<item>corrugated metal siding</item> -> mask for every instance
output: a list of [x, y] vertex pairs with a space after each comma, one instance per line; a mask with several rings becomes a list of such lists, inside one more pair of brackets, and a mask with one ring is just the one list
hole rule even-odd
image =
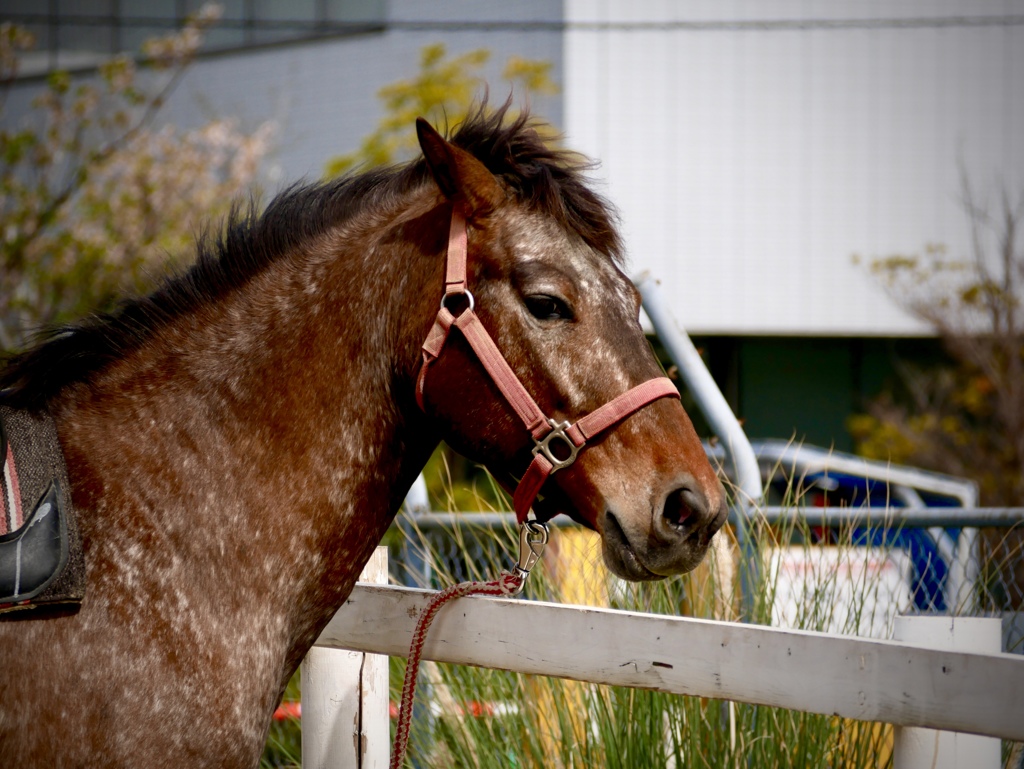
[[[953, 255], [967, 253], [966, 221], [958, 202], [960, 159], [981, 188], [1000, 176], [1019, 189], [1024, 183], [1024, 30], [1019, 23], [988, 25], [975, 22], [893, 24], [892, 19], [964, 17], [964, 3], [657, 2], [653, 0], [596, 3], [567, 0], [565, 115], [570, 144], [600, 160], [607, 194], [621, 209], [634, 269], [653, 271], [677, 299], [677, 316], [692, 333], [832, 335], [897, 335], [925, 333], [925, 329], [895, 306], [851, 258], [915, 252], [928, 242], [947, 242]], [[970, 15], [1023, 13], [1024, 2], [971, 3]]]

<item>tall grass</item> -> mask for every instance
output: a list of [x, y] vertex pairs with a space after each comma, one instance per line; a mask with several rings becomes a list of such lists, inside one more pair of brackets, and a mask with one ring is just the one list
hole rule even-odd
[[[503, 767], [670, 769], [693, 767], [777, 768], [782, 767], [855, 767], [863, 769], [892, 766], [892, 727], [760, 706], [452, 665], [424, 664], [407, 765], [441, 769]], [[895, 612], [907, 610], [910, 596], [903, 579], [908, 565], [901, 551], [864, 547], [864, 526], [825, 533], [809, 529], [794, 515], [790, 523], [773, 527], [755, 521], [749, 532], [753, 546], [752, 601], [743, 605], [739, 593], [741, 559], [734, 532], [725, 528], [704, 563], [689, 575], [656, 583], [630, 584], [617, 579], [603, 567], [598, 536], [577, 528], [554, 529], [547, 553], [528, 581], [525, 598], [666, 614], [888, 637]], [[406, 523], [388, 532], [393, 577], [436, 589], [467, 579], [489, 579], [512, 565], [519, 538], [511, 522], [496, 529], [462, 524], [448, 529], [420, 530]], [[299, 765], [297, 723], [275, 727], [262, 767]], [[447, 502], [448, 509], [491, 509], [501, 493], [492, 487], [432, 494], [434, 504]], [[391, 659], [392, 701], [399, 701], [405, 660]], [[1017, 769], [1022, 746], [1004, 742], [1004, 765]], [[803, 501], [791, 493], [781, 502], [796, 509]], [[1002, 559], [1021, 557], [1017, 547]], [[796, 574], [786, 570], [795, 563], [801, 567]]]
[[[412, 764], [423, 767], [605, 767], [629, 769], [640, 767], [886, 767], [892, 764], [892, 727], [766, 707], [443, 664], [429, 664], [424, 674], [420, 708], [414, 723], [410, 752]], [[886, 626], [885, 611], [893, 608], [884, 593], [888, 588], [871, 577], [886, 554], [841, 544], [829, 547], [830, 557], [815, 565], [814, 533], [795, 523], [779, 528], [755, 526], [755, 595], [749, 621], [845, 633]], [[629, 584], [610, 576], [601, 562], [599, 537], [579, 529], [555, 529], [547, 556], [527, 582], [527, 598], [732, 621], [740, 617], [738, 548], [731, 531], [725, 530], [703, 565], [685, 577], [654, 583]], [[491, 578], [509, 565], [518, 539], [511, 527], [495, 530], [462, 525], [447, 531], [417, 531], [401, 546], [417, 551], [428, 567], [418, 581], [435, 588], [466, 578]], [[801, 543], [813, 575], [786, 581], [778, 557], [794, 542]], [[405, 660], [393, 660], [391, 682], [401, 682]], [[839, 532], [837, 542], [850, 542], [850, 532]]]

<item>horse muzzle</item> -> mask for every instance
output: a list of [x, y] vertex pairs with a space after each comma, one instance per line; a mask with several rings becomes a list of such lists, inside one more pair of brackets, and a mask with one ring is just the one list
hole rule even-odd
[[609, 569], [618, 576], [633, 581], [656, 580], [692, 571], [704, 557], [714, 535], [725, 523], [728, 516], [723, 494], [715, 494], [714, 499], [696, 488], [695, 484], [685, 483], [672, 488], [656, 505], [649, 507], [643, 516], [634, 510], [609, 508], [605, 510], [601, 524], [604, 558]]

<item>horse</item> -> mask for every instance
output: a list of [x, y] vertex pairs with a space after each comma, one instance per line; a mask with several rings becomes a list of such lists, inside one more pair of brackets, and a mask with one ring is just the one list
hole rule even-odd
[[[256, 767], [275, 707], [299, 662], [344, 600], [440, 440], [514, 484], [545, 455], [551, 464], [565, 461], [589, 415], [601, 412], [612, 422], [592, 432], [573, 463], [534, 477], [529, 504], [541, 520], [563, 513], [600, 533], [607, 566], [627, 580], [657, 580], [695, 568], [726, 516], [723, 489], [678, 398], [647, 391], [637, 406], [633, 394], [663, 375], [639, 324], [639, 295], [622, 270], [623, 248], [611, 206], [589, 187], [584, 157], [545, 144], [529, 115], [509, 116], [507, 105], [492, 111], [480, 104], [447, 138], [421, 119], [416, 123], [422, 155], [402, 165], [286, 188], [262, 211], [239, 204], [218, 231], [198, 239], [196, 261], [150, 294], [58, 330], [11, 358], [0, 375], [0, 404], [52, 417], [64, 456], [85, 557], [85, 596], [77, 610], [0, 622], [0, 753], [9, 767]], [[512, 375], [549, 424], [525, 428], [521, 409], [510, 402], [508, 379], [490, 373], [494, 366]], [[484, 361], [459, 320], [471, 311], [500, 361]], [[457, 267], [462, 248], [462, 287], [446, 283]], [[539, 450], [545, 432], [558, 432], [558, 441]]]

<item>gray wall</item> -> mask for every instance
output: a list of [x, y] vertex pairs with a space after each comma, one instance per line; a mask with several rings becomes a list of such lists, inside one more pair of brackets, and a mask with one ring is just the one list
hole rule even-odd
[[[514, 27], [517, 22], [549, 20], [561, 13], [560, 3], [539, 1], [510, 3], [488, 0], [484, 2], [395, 0], [389, 4], [389, 19], [392, 23], [384, 32], [221, 55], [202, 60], [191, 72], [170, 103], [163, 118], [185, 126], [215, 117], [235, 117], [245, 127], [254, 127], [269, 119], [278, 124], [275, 148], [266, 171], [270, 190], [301, 177], [319, 177], [328, 158], [357, 148], [362, 137], [374, 130], [383, 112], [376, 94], [382, 86], [416, 75], [420, 52], [425, 45], [443, 41], [451, 55], [486, 47], [492, 54], [485, 76], [491, 86], [491, 101], [503, 101], [508, 94], [500, 73], [510, 55], [552, 62], [555, 82], [562, 82], [562, 36], [555, 26], [537, 32]], [[561, 96], [537, 98], [532, 110], [558, 125], [563, 125]], [[486, 28], [462, 27], [468, 21], [498, 22], [498, 26]], [[425, 29], [417, 28], [419, 20], [432, 23]], [[448, 20], [452, 26], [437, 24]]]
[[[356, 149], [362, 138], [373, 130], [383, 113], [376, 93], [385, 85], [417, 75], [420, 50], [427, 45], [443, 41], [451, 55], [486, 47], [492, 55], [484, 76], [491, 85], [491, 102], [503, 102], [509, 91], [500, 74], [510, 55], [552, 62], [555, 82], [563, 82], [561, 2], [525, 0], [512, 3], [499, 0], [391, 0], [387, 2], [385, 31], [203, 55], [187, 74], [157, 120], [189, 129], [216, 118], [234, 118], [243, 129], [252, 130], [269, 120], [277, 125], [272, 153], [263, 172], [262, 185], [270, 193], [300, 178], [319, 178], [329, 157]], [[17, 82], [9, 96], [3, 121], [11, 124], [23, 118], [42, 81], [38, 78]], [[559, 126], [563, 125], [562, 97], [537, 97], [531, 110]], [[78, 76], [90, 77], [88, 69]]]

